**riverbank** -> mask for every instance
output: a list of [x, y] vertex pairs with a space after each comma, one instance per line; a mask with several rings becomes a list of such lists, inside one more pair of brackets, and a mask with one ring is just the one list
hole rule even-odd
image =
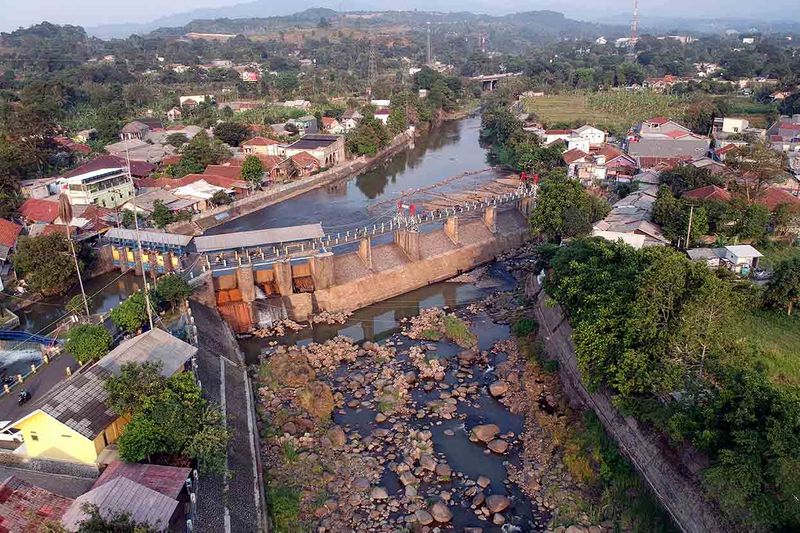
[[168, 232], [190, 235], [200, 234], [207, 230], [316, 189], [327, 186], [339, 181], [353, 178], [371, 170], [414, 144], [414, 130], [409, 130], [396, 136], [389, 145], [381, 150], [373, 157], [360, 156], [341, 165], [305, 178], [300, 178], [289, 183], [272, 186], [265, 190], [256, 192], [249, 196], [236, 200], [230, 204], [207, 210], [194, 216], [191, 221], [173, 223], [166, 227]]

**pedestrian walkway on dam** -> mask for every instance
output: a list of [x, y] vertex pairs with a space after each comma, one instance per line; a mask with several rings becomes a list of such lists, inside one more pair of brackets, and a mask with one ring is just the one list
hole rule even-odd
[[202, 533], [252, 533], [266, 531], [266, 518], [259, 458], [260, 449], [257, 437], [252, 392], [244, 363], [239, 354], [232, 334], [215, 309], [190, 300], [190, 306], [198, 334], [198, 373], [204, 393], [207, 399], [221, 406], [232, 437], [228, 447], [227, 466], [229, 475], [205, 475], [200, 478], [198, 489], [198, 531]]

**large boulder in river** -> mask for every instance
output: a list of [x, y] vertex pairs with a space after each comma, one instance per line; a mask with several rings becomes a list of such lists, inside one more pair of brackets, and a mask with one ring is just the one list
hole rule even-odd
[[503, 381], [497, 381], [489, 385], [489, 391], [492, 396], [497, 398], [503, 396], [507, 391], [509, 387], [507, 383]]
[[276, 381], [278, 386], [300, 387], [316, 379], [316, 374], [314, 370], [310, 365], [306, 357], [298, 351], [293, 350], [289, 352], [274, 354], [269, 361], [269, 372], [272, 378]]
[[334, 398], [331, 388], [326, 384], [318, 381], [314, 381], [306, 385], [298, 394], [298, 399], [301, 407], [307, 411], [311, 416], [317, 420], [328, 420], [334, 408]]
[[503, 511], [510, 506], [510, 500], [508, 497], [501, 495], [490, 495], [485, 499], [485, 504], [489, 511], [493, 513], [498, 513]]
[[451, 521], [453, 517], [453, 514], [450, 510], [446, 504], [441, 501], [438, 501], [430, 507], [429, 512], [432, 515], [436, 522], [443, 523], [447, 523]]
[[340, 426], [336, 425], [329, 429], [326, 433], [326, 435], [330, 441], [333, 447], [338, 448], [342, 447], [346, 442], [346, 436], [343, 430]]
[[487, 447], [493, 452], [499, 454], [503, 454], [507, 452], [509, 445], [505, 440], [499, 439], [494, 439], [487, 444]]
[[474, 442], [479, 441], [485, 443], [492, 441], [499, 432], [500, 430], [496, 424], [486, 424], [475, 426], [470, 433], [470, 440]]

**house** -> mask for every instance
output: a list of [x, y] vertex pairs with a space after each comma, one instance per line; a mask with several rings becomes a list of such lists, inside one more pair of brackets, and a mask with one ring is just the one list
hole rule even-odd
[[800, 198], [781, 188], [773, 186], [762, 191], [755, 200], [756, 203], [766, 206], [772, 214], [780, 205], [785, 204], [796, 209], [800, 209]]
[[115, 414], [105, 403], [108, 398], [104, 383], [109, 377], [119, 375], [122, 366], [127, 363], [161, 363], [161, 371], [165, 378], [182, 371], [197, 352], [196, 348], [159, 329], [154, 329], [121, 343], [104, 357], [92, 364], [86, 365], [58, 384], [28, 407], [28, 413], [11, 425], [23, 434], [24, 454], [29, 457], [87, 464], [95, 464], [102, 461], [101, 456], [108, 446], [116, 442], [128, 421], [126, 417]]
[[722, 266], [725, 253], [724, 248], [694, 248], [686, 250], [687, 254], [692, 261], [697, 262], [705, 263], [708, 268], [712, 269], [716, 269]]
[[[166, 157], [170, 155], [174, 155], [176, 150], [173, 146], [161, 144], [150, 139], [150, 135], [148, 132], [148, 143], [137, 139], [129, 140], [125, 140], [110, 144], [104, 147], [109, 154], [134, 161], [144, 161], [153, 164], [158, 164]], [[165, 137], [170, 133], [162, 132], [158, 137]]]
[[362, 114], [356, 110], [347, 110], [342, 116], [341, 123], [345, 130], [345, 132], [348, 132], [357, 127], [357, 126], [363, 118]]
[[42, 223], [49, 224], [54, 222], [58, 216], [58, 204], [55, 198], [49, 200], [29, 198], [19, 207], [19, 212], [25, 224], [28, 225], [36, 223]]
[[201, 103], [207, 102], [213, 104], [216, 96], [209, 94], [204, 95], [195, 95], [179, 96], [179, 104], [181, 108], [185, 107], [191, 109], [197, 107]]
[[388, 119], [390, 115], [391, 111], [388, 107], [383, 107], [376, 109], [374, 117], [380, 121], [385, 125], [388, 123]]
[[50, 176], [52, 177], [38, 178], [20, 181], [20, 192], [27, 198], [43, 199], [59, 193], [60, 189], [59, 181], [63, 178], [59, 176]]
[[210, 201], [218, 192], [222, 192], [229, 196], [234, 194], [233, 188], [228, 188], [212, 184], [209, 176], [202, 175], [204, 179], [199, 179], [170, 191], [176, 196], [191, 201], [194, 209], [201, 212], [211, 207]]
[[68, 196], [72, 204], [79, 205], [95, 204], [107, 208], [117, 208], [133, 197], [135, 193], [133, 185], [130, 180], [125, 169], [117, 167], [96, 170], [63, 179], [64, 193]]
[[120, 132], [120, 140], [130, 140], [134, 139], [143, 140], [146, 135], [151, 129], [144, 123], [135, 120], [124, 125]]
[[568, 176], [579, 179], [585, 187], [596, 181], [606, 180], [607, 175], [607, 171], [605, 163], [605, 158], [601, 155], [595, 155], [584, 152], [578, 149], [573, 149], [563, 153], [562, 158], [568, 167]]
[[710, 144], [709, 138], [694, 134], [687, 128], [665, 117], [655, 117], [638, 125], [626, 138], [625, 145], [627, 153], [638, 161], [641, 168], [652, 168], [659, 162], [674, 160], [691, 159], [707, 155]]
[[290, 100], [284, 101], [281, 105], [284, 107], [286, 107], [298, 109], [307, 110], [311, 108], [311, 103], [306, 100]]
[[391, 101], [388, 99], [371, 99], [370, 102], [371, 105], [376, 107], [377, 108], [387, 108], [391, 106]]
[[303, 177], [308, 176], [320, 170], [320, 163], [318, 159], [309, 153], [302, 151], [304, 152], [299, 152], [293, 155], [289, 158], [292, 165], [292, 175], [298, 177]]
[[792, 152], [800, 150], [800, 114], [795, 114], [790, 117], [786, 116], [782, 116], [767, 130], [766, 135], [767, 141], [772, 149], [784, 152]]
[[295, 119], [289, 119], [286, 124], [289, 125], [293, 125], [297, 130], [300, 135], [318, 133], [319, 130], [316, 117], [310, 115], [306, 115]]
[[174, 122], [181, 119], [182, 115], [182, 112], [180, 108], [176, 106], [167, 111], [166, 116], [170, 122]]
[[279, 155], [280, 151], [280, 143], [272, 139], [261, 136], [256, 136], [241, 143], [243, 153], [250, 155], [255, 155], [259, 154], [268, 155]]
[[74, 500], [59, 495], [32, 484], [12, 475], [0, 481], [0, 531], [8, 533], [30, 533], [44, 530], [48, 522], [58, 523], [66, 511], [72, 504]]
[[736, 134], [743, 133], [750, 128], [748, 120], [743, 118], [729, 117], [718, 117], [714, 119], [713, 132], [716, 133], [721, 133]]
[[91, 153], [92, 149], [89, 145], [77, 142], [63, 135], [58, 135], [53, 137], [52, 138], [53, 142], [65, 151], [75, 154], [87, 155]]
[[714, 201], [726, 203], [732, 201], [732, 195], [726, 190], [715, 185], [709, 185], [702, 187], [686, 191], [681, 196], [683, 199], [697, 201]]
[[297, 141], [283, 148], [282, 152], [285, 157], [289, 158], [302, 152], [306, 152], [316, 158], [321, 168], [330, 168], [345, 161], [345, 150], [344, 139], [342, 136], [318, 134], [304, 136]]
[[573, 130], [575, 134], [589, 142], [591, 147], [595, 147], [604, 144], [607, 138], [607, 133], [604, 131], [589, 125], [585, 125]]
[[23, 228], [23, 226], [4, 219], [0, 219], [0, 262], [5, 263], [16, 246], [17, 240]]
[[724, 260], [728, 262], [731, 266], [730, 268], [735, 271], [746, 275], [750, 270], [758, 267], [758, 259], [764, 255], [750, 245], [732, 245], [724, 247], [725, 251]]
[[325, 117], [321, 117], [322, 125], [322, 129], [324, 133], [332, 134], [336, 135], [340, 135], [345, 133], [345, 129], [343, 125], [339, 123], [337, 119], [333, 117]]
[[607, 216], [593, 225], [592, 236], [598, 236], [610, 241], [622, 241], [638, 249], [648, 246], [665, 246], [669, 244], [669, 240], [663, 235], [661, 228], [650, 220], [653, 206], [655, 202], [658, 188], [653, 184], [640, 185], [638, 189], [616, 202]]
[[615, 146], [610, 144], [604, 144], [599, 147], [590, 151], [595, 157], [603, 157], [605, 161], [606, 174], [609, 179], [623, 180], [629, 180], [632, 175], [636, 172], [637, 166], [636, 160]]
[[665, 92], [667, 91], [677, 84], [689, 82], [690, 78], [683, 78], [672, 75], [666, 75], [659, 78], [646, 78], [643, 83], [643, 87], [650, 89], [657, 92]]
[[156, 205], [159, 202], [165, 206], [170, 212], [192, 211], [196, 210], [197, 200], [181, 198], [166, 190], [160, 189], [152, 189], [138, 195], [134, 198], [122, 205], [122, 209], [133, 212], [136, 212], [148, 216], [152, 215]]
[[178, 501], [142, 485], [125, 477], [120, 476], [95, 488], [76, 498], [62, 516], [62, 524], [67, 531], [78, 531], [81, 523], [87, 519], [89, 515], [85, 510], [85, 506], [95, 506], [102, 518], [109, 519], [124, 514], [129, 516], [134, 523], [146, 525], [149, 530], [161, 532], [170, 530], [177, 525], [176, 511], [179, 505]]

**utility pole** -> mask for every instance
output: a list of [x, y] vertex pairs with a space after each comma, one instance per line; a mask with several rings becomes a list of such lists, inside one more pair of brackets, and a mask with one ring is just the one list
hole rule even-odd
[[690, 240], [691, 230], [693, 218], [693, 210], [695, 206], [692, 203], [690, 206], [690, 213], [688, 223], [687, 233], [685, 245], [685, 249], [688, 249], [690, 245]]
[[429, 67], [432, 63], [431, 46], [431, 31], [430, 20], [426, 23], [427, 25], [427, 55], [426, 57], [427, 61], [426, 63]]
[[136, 194], [135, 189], [135, 185], [132, 178], [128, 146], [128, 139], [126, 139], [126, 156], [127, 176], [133, 190], [133, 196], [132, 201], [135, 226], [135, 232], [139, 253], [139, 261], [141, 265], [141, 269], [142, 279], [144, 284], [143, 289], [150, 330], [154, 329], [154, 325], [152, 312], [149, 295], [147, 278], [145, 273], [144, 262], [144, 255], [140, 236], [137, 209], [135, 203]]
[[82, 281], [82, 278], [73, 241], [72, 241], [70, 233], [70, 226], [72, 219], [72, 209], [69, 197], [66, 193], [62, 193], [59, 197], [58, 206], [59, 216], [64, 224], [66, 225], [67, 234], [67, 238], [73, 257], [80, 288], [82, 296], [87, 319], [90, 317], [87, 299]]
[[367, 91], [368, 101], [372, 96], [372, 91], [377, 83], [377, 65], [375, 44], [373, 41], [370, 45], [368, 64]]

